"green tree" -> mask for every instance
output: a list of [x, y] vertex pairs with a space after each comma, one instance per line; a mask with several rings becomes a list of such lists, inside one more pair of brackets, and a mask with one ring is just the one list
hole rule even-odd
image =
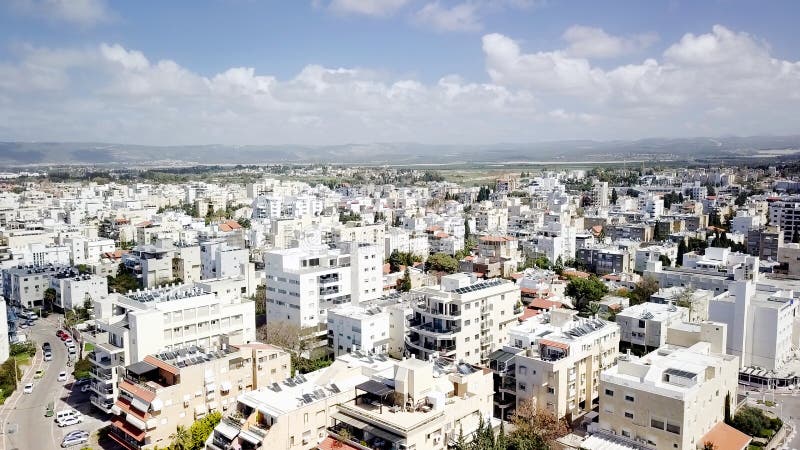
[[553, 271], [560, 276], [563, 272], [564, 268], [564, 263], [561, 255], [559, 255], [553, 265]]
[[398, 290], [401, 292], [407, 292], [411, 290], [412, 286], [410, 271], [408, 267], [405, 270], [403, 278], [399, 282]]
[[53, 288], [47, 288], [43, 295], [43, 300], [44, 308], [52, 312], [54, 304], [57, 298], [57, 291]]
[[658, 281], [651, 277], [643, 277], [634, 287], [629, 293], [630, 304], [634, 305], [648, 302], [652, 294], [656, 293], [659, 289]]
[[670, 267], [672, 262], [671, 261], [671, 260], [667, 255], [663, 254], [659, 256], [659, 260], [661, 261], [663, 267]]
[[599, 302], [590, 302], [584, 309], [582, 312], [584, 316], [588, 317], [592, 317], [597, 315], [599, 312], [601, 307]]
[[681, 240], [678, 245], [676, 263], [679, 267], [683, 265], [683, 261], [684, 255], [687, 251], [687, 247], [684, 239], [681, 239]]
[[611, 203], [614, 205], [616, 205], [618, 200], [618, 194], [615, 188], [613, 188], [611, 194]]
[[580, 310], [584, 309], [590, 302], [598, 302], [608, 293], [608, 289], [603, 282], [594, 276], [587, 278], [573, 277], [566, 286], [565, 294], [575, 299], [575, 309]]
[[243, 228], [247, 229], [251, 228], [251, 220], [248, 218], [241, 218], [237, 220], [237, 223]]
[[792, 236], [791, 243], [800, 243], [800, 228], [799, 230], [796, 226], [794, 232]]
[[445, 272], [451, 274], [458, 271], [459, 263], [453, 256], [439, 252], [441, 253], [436, 253], [430, 256], [427, 261], [427, 269], [429, 270]]
[[471, 231], [469, 221], [469, 217], [465, 217], [464, 222], [464, 238], [465, 242], [469, 240], [471, 236]]

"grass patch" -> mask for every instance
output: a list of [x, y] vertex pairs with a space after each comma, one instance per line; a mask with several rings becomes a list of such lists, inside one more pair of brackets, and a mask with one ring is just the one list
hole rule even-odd
[[90, 352], [94, 350], [95, 348], [94, 344], [87, 342], [85, 342], [84, 345], [84, 352]]

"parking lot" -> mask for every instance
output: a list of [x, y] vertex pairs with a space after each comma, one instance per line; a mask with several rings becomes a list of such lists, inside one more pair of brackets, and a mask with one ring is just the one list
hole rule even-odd
[[[58, 449], [64, 436], [72, 430], [86, 430], [94, 434], [95, 430], [107, 425], [107, 420], [101, 412], [93, 411], [90, 402], [90, 391], [82, 392], [81, 387], [76, 385], [72, 376], [72, 367], [67, 366], [68, 356], [66, 346], [56, 335], [60, 316], [52, 315], [47, 318], [37, 320], [33, 326], [24, 330], [28, 337], [37, 343], [37, 354], [32, 360], [32, 366], [25, 372], [17, 390], [0, 409], [0, 421], [3, 433], [0, 445], [0, 450]], [[83, 423], [59, 429], [53, 417], [44, 417], [50, 402], [55, 412], [72, 408], [76, 409], [83, 414]], [[52, 347], [52, 361], [44, 361], [41, 345], [45, 342], [50, 342]], [[34, 383], [33, 393], [23, 394], [23, 386], [30, 382]], [[67, 371], [67, 381], [58, 381], [59, 371]], [[34, 378], [36, 370], [43, 370], [43, 376], [39, 379]], [[90, 445], [94, 448], [100, 448], [95, 444], [96, 436], [92, 435]]]

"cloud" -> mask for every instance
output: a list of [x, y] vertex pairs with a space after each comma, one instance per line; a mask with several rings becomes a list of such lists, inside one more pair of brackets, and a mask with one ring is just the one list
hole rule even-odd
[[86, 27], [90, 27], [112, 21], [116, 15], [108, 8], [105, 0], [11, 0], [10, 4], [13, 10], [26, 15], [56, 22], [64, 22]]
[[352, 14], [379, 17], [389, 16], [395, 13], [407, 3], [407, 0], [332, 0], [328, 6], [332, 11], [343, 14]]
[[775, 58], [767, 44], [754, 36], [716, 25], [707, 33], [685, 35], [657, 56], [632, 63], [599, 68], [587, 58], [573, 55], [567, 48], [529, 51], [513, 38], [500, 34], [487, 34], [481, 39], [488, 81], [470, 80], [456, 74], [445, 74], [431, 83], [361, 67], [306, 65], [290, 76], [280, 78], [252, 67], [231, 67], [214, 74], [199, 74], [170, 59], [156, 60], [142, 52], [116, 43], [74, 48], [43, 48], [19, 44], [0, 64], [0, 136], [8, 140], [110, 141], [149, 144], [227, 143], [232, 144], [336, 144], [356, 142], [490, 143], [582, 138], [607, 139], [704, 134], [783, 134], [796, 132], [796, 112], [800, 104], [800, 62]]
[[455, 4], [451, 7], [443, 6], [440, 1], [425, 4], [415, 15], [415, 19], [417, 23], [428, 26], [437, 31], [479, 31], [483, 26], [478, 15], [478, 8], [477, 4], [469, 2]]
[[566, 51], [570, 56], [589, 58], [613, 58], [638, 52], [647, 48], [659, 40], [655, 33], [648, 33], [625, 37], [614, 36], [607, 33], [602, 29], [578, 25], [574, 25], [568, 28], [561, 37], [570, 44]]

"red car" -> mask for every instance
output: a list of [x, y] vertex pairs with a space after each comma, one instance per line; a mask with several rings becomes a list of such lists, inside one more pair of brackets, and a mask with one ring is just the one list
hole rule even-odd
[[64, 330], [60, 329], [58, 330], [57, 330], [56, 334], [59, 338], [60, 337], [65, 334], [67, 333]]
[[66, 333], [65, 333], [60, 336], [61, 341], [65, 341], [71, 337]]

